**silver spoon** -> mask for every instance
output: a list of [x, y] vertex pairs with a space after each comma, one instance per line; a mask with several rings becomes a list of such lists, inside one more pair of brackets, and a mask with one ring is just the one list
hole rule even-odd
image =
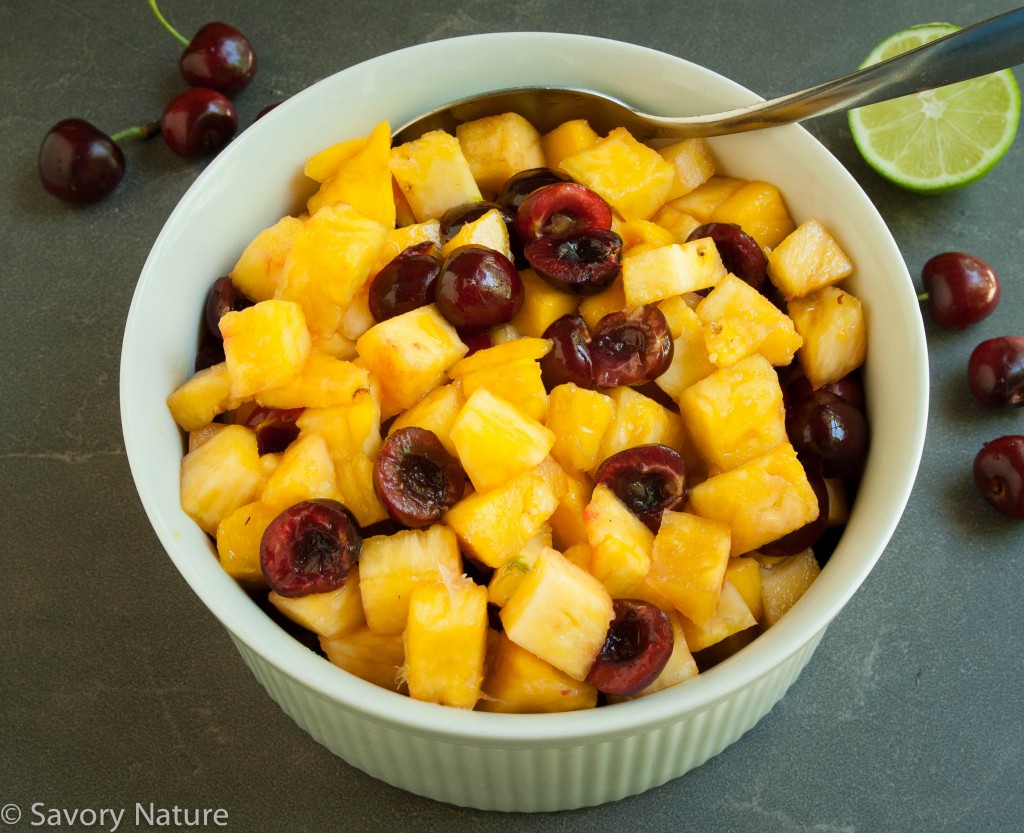
[[601, 134], [617, 126], [625, 126], [637, 139], [707, 137], [748, 131], [797, 122], [815, 116], [858, 107], [967, 80], [1024, 63], [1024, 6], [968, 27], [890, 59], [829, 82], [765, 102], [714, 114], [682, 117], [666, 117], [643, 113], [610, 96], [584, 89], [547, 87], [526, 87], [483, 93], [451, 103], [424, 114], [394, 132], [395, 145], [436, 129], [451, 131], [462, 122], [511, 111], [518, 112], [543, 133], [570, 119], [585, 118]]

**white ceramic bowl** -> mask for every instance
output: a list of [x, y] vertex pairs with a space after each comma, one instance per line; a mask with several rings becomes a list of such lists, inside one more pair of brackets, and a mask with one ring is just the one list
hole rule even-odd
[[165, 406], [165, 396], [190, 374], [201, 307], [210, 283], [228, 270], [253, 235], [296, 207], [304, 158], [331, 143], [366, 133], [383, 118], [399, 126], [425, 110], [479, 91], [524, 85], [565, 85], [598, 89], [663, 114], [709, 112], [756, 101], [756, 95], [701, 67], [634, 45], [573, 35], [514, 33], [472, 36], [425, 44], [376, 58], [327, 78], [290, 99], [234, 140], [197, 180], [168, 219], [143, 269], [128, 317], [121, 364], [121, 409], [126, 450], [137, 488], [154, 529], [181, 574], [229, 632], [247, 664], [277, 703], [309, 734], [351, 764], [391, 784], [442, 801], [488, 809], [531, 811], [564, 809], [607, 802], [655, 787], [701, 764], [740, 737], [771, 709], [803, 669], [828, 625], [867, 576], [889, 541], [912, 489], [925, 435], [928, 375], [925, 340], [917, 300], [899, 251], [874, 206], [843, 167], [801, 127], [789, 127], [713, 140], [713, 148], [723, 170], [734, 176], [766, 179], [779, 185], [795, 220], [818, 216], [858, 266], [848, 285], [864, 302], [870, 327], [866, 384], [873, 435], [870, 456], [849, 526], [825, 570], [791, 612], [747, 649], [696, 679], [641, 700], [602, 709], [558, 715], [508, 715], [467, 712], [411, 700], [352, 677], [300, 645], [272, 622], [218, 566], [208, 538], [180, 509], [177, 483], [183, 441]]

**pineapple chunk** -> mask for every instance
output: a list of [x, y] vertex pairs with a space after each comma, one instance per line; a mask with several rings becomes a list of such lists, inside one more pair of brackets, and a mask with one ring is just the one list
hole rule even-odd
[[311, 334], [312, 350], [338, 359], [347, 361], [355, 359], [358, 355], [356, 350], [354, 340], [346, 339], [340, 332], [336, 331], [327, 336], [315, 334]]
[[613, 615], [612, 600], [604, 586], [595, 578], [570, 562], [555, 550], [547, 550], [541, 553], [527, 577], [502, 609], [500, 615], [505, 633], [510, 640], [578, 681], [584, 681], [603, 644]]
[[766, 453], [787, 441], [782, 389], [776, 372], [763, 356], [755, 354], [732, 366], [718, 370], [685, 390], [679, 398], [680, 414], [690, 440], [704, 459], [713, 466], [722, 470], [732, 469]]
[[627, 306], [631, 307], [654, 303], [678, 295], [708, 288], [717, 285], [727, 274], [714, 241], [708, 237], [685, 243], [675, 243], [643, 251], [623, 259], [621, 271]]
[[742, 179], [714, 175], [685, 195], [669, 200], [663, 209], [692, 217], [698, 225], [710, 222], [713, 212], [723, 201], [747, 182]]
[[510, 323], [525, 337], [541, 337], [549, 325], [562, 316], [576, 312], [580, 300], [578, 296], [557, 289], [540, 277], [532, 269], [526, 268], [519, 273], [524, 287], [524, 298], [523, 305]]
[[548, 456], [555, 439], [553, 432], [504, 399], [500, 398], [484, 387], [479, 387], [466, 401], [451, 427], [451, 438], [463, 467], [477, 492], [482, 493], [501, 486], [515, 477], [536, 467]]
[[666, 198], [672, 200], [692, 191], [715, 174], [716, 166], [707, 140], [702, 138], [689, 138], [680, 141], [659, 149], [660, 156], [674, 167], [674, 176], [672, 186]]
[[627, 386], [619, 386], [607, 392], [615, 404], [615, 415], [602, 440], [599, 455], [599, 462], [624, 449], [648, 443], [660, 443], [675, 449], [688, 459], [685, 433], [680, 416], [641, 393]]
[[501, 214], [498, 209], [491, 209], [480, 217], [463, 225], [453, 237], [442, 246], [441, 254], [444, 259], [459, 247], [470, 245], [481, 246], [499, 252], [511, 261], [512, 256], [508, 229]]
[[363, 334], [357, 341], [357, 349], [363, 362], [380, 382], [382, 394], [395, 409], [407, 410], [425, 395], [443, 382], [447, 370], [467, 352], [468, 348], [461, 340], [455, 330], [439, 313], [434, 305], [428, 305], [382, 321]]
[[763, 295], [744, 281], [729, 273], [697, 306], [696, 312], [704, 327], [705, 342], [710, 360], [719, 367], [727, 367], [758, 351], [773, 365], [782, 366], [790, 364], [803, 341], [795, 329], [792, 321]]
[[415, 587], [422, 584], [437, 584], [462, 574], [462, 565], [457, 540], [451, 529], [439, 524], [421, 530], [403, 530], [390, 535], [377, 535], [364, 540], [359, 561], [359, 588], [367, 625], [372, 632], [380, 634], [401, 634], [406, 626], [411, 595]]
[[508, 559], [494, 572], [487, 586], [488, 601], [499, 607], [503, 606], [526, 577], [541, 552], [545, 549], [551, 548], [552, 540], [552, 528], [545, 524], [537, 534], [530, 538], [519, 552]]
[[376, 264], [371, 270], [371, 277], [375, 275], [385, 266], [407, 248], [425, 242], [434, 243], [438, 252], [441, 246], [440, 223], [437, 218], [420, 223], [411, 223], [405, 226], [389, 230], [388, 239], [379, 256]]
[[675, 169], [654, 150], [638, 141], [624, 128], [618, 126], [597, 143], [563, 159], [559, 167], [576, 181], [588, 187], [602, 197], [626, 220], [648, 219], [665, 201], [674, 181]]
[[389, 514], [375, 491], [373, 477], [374, 461], [362, 452], [331, 457], [335, 466], [337, 492], [340, 500], [352, 513], [361, 527], [366, 527], [388, 518]]
[[544, 357], [553, 348], [550, 339], [538, 338], [519, 338], [479, 350], [456, 363], [448, 372], [452, 379], [460, 379], [472, 373], [523, 359], [538, 360]]
[[439, 130], [430, 132], [414, 140], [392, 149], [389, 162], [391, 171], [417, 222], [439, 219], [448, 209], [467, 203], [481, 200], [482, 196], [469, 164], [456, 137]]
[[520, 171], [545, 166], [545, 159], [541, 144], [541, 135], [531, 123], [517, 113], [508, 112], [499, 115], [489, 116], [460, 124], [456, 128], [456, 136], [481, 192], [494, 195], [508, 178]]
[[761, 565], [755, 557], [730, 557], [726, 570], [725, 579], [733, 584], [741, 595], [755, 619], [760, 623], [763, 616], [763, 604], [761, 586]]
[[738, 225], [764, 249], [775, 248], [795, 227], [778, 188], [770, 183], [759, 181], [752, 181], [744, 184], [719, 203], [712, 212], [710, 220], [714, 222], [732, 223]]
[[242, 310], [229, 312], [220, 319], [219, 327], [223, 338], [227, 369], [231, 382], [231, 396], [237, 399], [244, 399], [260, 391], [288, 384], [298, 376], [310, 353], [311, 342], [302, 308], [298, 304], [279, 300], [266, 300]]
[[238, 407], [241, 403], [231, 396], [231, 381], [226, 364], [222, 362], [199, 371], [173, 391], [167, 398], [166, 403], [175, 422], [186, 432], [196, 431], [211, 423], [214, 418], [220, 414]]
[[216, 545], [221, 566], [233, 579], [248, 584], [263, 584], [263, 577], [260, 558], [261, 541], [264, 532], [277, 513], [259, 500], [240, 507], [222, 519], [216, 529]]
[[687, 242], [691, 233], [702, 224], [694, 216], [676, 205], [674, 200], [670, 200], [652, 216], [651, 221], [663, 228], [671, 234], [674, 242], [680, 243]]
[[717, 368], [709, 359], [702, 325], [694, 310], [689, 307], [681, 295], [664, 300], [658, 305], [665, 316], [673, 337], [673, 353], [670, 365], [654, 382], [674, 400], [678, 400], [687, 388], [715, 372]]
[[307, 159], [303, 172], [305, 176], [319, 183], [323, 183], [334, 176], [345, 163], [366, 146], [369, 138], [365, 136], [341, 141], [325, 148]]
[[836, 284], [854, 272], [852, 262], [820, 221], [812, 217], [800, 225], [768, 254], [768, 267], [771, 280], [787, 300], [806, 295], [825, 286]]
[[477, 705], [480, 711], [507, 713], [553, 713], [592, 708], [597, 704], [597, 690], [590, 683], [576, 680], [510, 640], [503, 632], [495, 636], [483, 688], [486, 695]]
[[717, 608], [730, 553], [731, 536], [728, 524], [684, 512], [664, 511], [659, 531], [654, 539], [650, 569], [645, 581], [663, 595], [692, 622], [702, 626], [711, 620]]
[[576, 119], [562, 123], [541, 138], [541, 146], [545, 159], [544, 166], [557, 170], [564, 158], [595, 144], [601, 139], [599, 135], [589, 124], [585, 119]]
[[297, 376], [285, 385], [257, 391], [254, 398], [261, 405], [272, 408], [289, 409], [306, 407], [317, 408], [328, 408], [352, 403], [357, 393], [368, 389], [369, 375], [367, 370], [348, 361], [340, 360], [322, 353], [311, 352]]
[[530, 539], [537, 534], [555, 511], [567, 485], [563, 474], [560, 482], [542, 465], [515, 477], [496, 489], [472, 494], [459, 501], [444, 517], [444, 523], [454, 531], [467, 554], [493, 568], [501, 567], [509, 558], [519, 553]]
[[208, 534], [215, 535], [220, 522], [239, 508], [255, 500], [263, 479], [255, 434], [252, 430], [240, 425], [227, 425], [194, 450], [185, 455], [181, 462], [180, 481], [180, 503], [183, 510]]
[[727, 579], [723, 584], [718, 606], [712, 618], [701, 626], [685, 618], [681, 622], [686, 643], [691, 651], [696, 652], [704, 650], [748, 629], [756, 626], [757, 622], [738, 591]]
[[795, 530], [816, 519], [819, 511], [817, 498], [793, 447], [787, 442], [768, 453], [736, 468], [709, 478], [691, 489], [689, 497], [693, 510], [702, 517], [721, 520], [729, 524], [732, 534], [731, 555], [736, 556], [750, 552]]
[[627, 307], [623, 280], [620, 272], [609, 286], [595, 294], [584, 297], [578, 305], [578, 311], [590, 330], [592, 331], [601, 318], [610, 313], [620, 311]]
[[541, 423], [545, 419], [549, 406], [549, 397], [542, 380], [542, 372], [539, 364], [536, 360], [525, 358], [467, 373], [461, 377], [462, 393], [468, 400], [478, 388], [484, 388], [507, 401], [518, 409], [526, 416]]
[[365, 625], [358, 583], [358, 565], [353, 565], [342, 584], [333, 590], [296, 597], [285, 597], [271, 590], [268, 596], [270, 603], [280, 612], [294, 622], [320, 636], [329, 639], [345, 634]]
[[789, 302], [788, 309], [797, 331], [805, 341], [797, 356], [805, 375], [814, 389], [838, 380], [862, 365], [866, 357], [867, 335], [863, 308], [860, 300], [853, 295], [835, 286], [827, 286]]
[[764, 626], [769, 627], [778, 622], [802, 596], [820, 573], [820, 567], [811, 549], [809, 549], [772, 563], [761, 563], [760, 568], [760, 584]]
[[581, 388], [570, 382], [556, 386], [550, 393], [549, 408], [545, 424], [556, 437], [550, 453], [568, 472], [583, 472], [592, 471], [602, 459], [600, 455], [603, 438], [615, 415], [615, 403], [611, 398], [597, 391]]
[[349, 403], [328, 407], [306, 407], [295, 421], [301, 433], [320, 433], [324, 438], [332, 457], [360, 453], [373, 457], [381, 447], [380, 426], [380, 404], [372, 389], [366, 388], [357, 391]]
[[622, 258], [626, 259], [642, 252], [672, 244], [677, 242], [672, 232], [664, 228], [651, 220], [620, 221], [617, 217], [613, 217], [612, 228], [622, 239]]
[[242, 294], [254, 301], [264, 301], [274, 298], [280, 282], [284, 263], [303, 224], [297, 217], [285, 216], [276, 223], [260, 232], [246, 247], [229, 274], [230, 280]]
[[338, 333], [349, 341], [354, 342], [364, 333], [378, 322], [369, 308], [369, 280], [356, 294], [350, 303], [344, 310], [338, 325]]
[[608, 698], [610, 703], [619, 702], [645, 696], [665, 689], [684, 681], [698, 676], [698, 667], [687, 644], [683, 623], [685, 619], [675, 610], [665, 610], [673, 631], [673, 649], [668, 661], [659, 675], [645, 688], [636, 694], [626, 697], [613, 696]]
[[[588, 540], [583, 514], [592, 497], [593, 483], [587, 475], [582, 473], [566, 473], [566, 489], [549, 521], [551, 526], [555, 547], [565, 554], [568, 549], [579, 544], [586, 544]], [[590, 560], [588, 555], [587, 566]]]
[[391, 691], [400, 691], [404, 688], [401, 672], [405, 665], [404, 642], [402, 634], [378, 634], [365, 627], [360, 627], [352, 631], [333, 638], [320, 638], [320, 646], [331, 663], [364, 680]]
[[314, 215], [322, 206], [346, 202], [364, 216], [389, 228], [395, 225], [396, 212], [389, 161], [391, 145], [391, 131], [388, 122], [381, 122], [373, 130], [362, 145], [350, 156], [339, 163], [333, 174], [323, 181], [321, 187], [308, 201], [307, 206], [310, 215]]
[[409, 602], [408, 619], [404, 634], [406, 679], [410, 696], [415, 699], [465, 709], [473, 708], [480, 696], [487, 642], [487, 590], [465, 577], [451, 579], [441, 584], [420, 584], [413, 589]]
[[434, 389], [409, 409], [398, 415], [391, 425], [389, 434], [402, 428], [413, 426], [430, 430], [436, 435], [449, 454], [457, 457], [457, 451], [451, 437], [451, 428], [465, 401], [459, 382], [453, 382]]
[[605, 484], [599, 483], [594, 487], [591, 499], [583, 513], [583, 521], [591, 550], [590, 573], [603, 583], [612, 597], [622, 597], [623, 593], [643, 581], [651, 566], [652, 551], [655, 535]]
[[325, 438], [317, 433], [307, 433], [297, 438], [285, 449], [278, 464], [267, 480], [261, 495], [261, 500], [278, 513], [301, 501], [318, 498], [341, 499], [337, 489], [336, 471]]

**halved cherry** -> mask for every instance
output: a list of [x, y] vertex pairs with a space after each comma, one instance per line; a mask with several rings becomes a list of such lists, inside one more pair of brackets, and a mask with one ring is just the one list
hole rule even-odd
[[560, 384], [571, 383], [583, 388], [590, 389], [594, 385], [593, 366], [589, 344], [589, 332], [584, 319], [579, 314], [571, 313], [558, 318], [544, 330], [542, 337], [551, 340], [552, 344], [551, 350], [539, 360], [544, 386], [549, 392]]
[[623, 242], [619, 235], [609, 229], [585, 227], [558, 234], [543, 235], [526, 244], [523, 251], [526, 260], [536, 273], [560, 289], [581, 294], [595, 294], [608, 286], [620, 272]]
[[281, 452], [298, 436], [299, 430], [296, 421], [303, 412], [304, 408], [284, 409], [256, 406], [248, 416], [244, 424], [255, 431], [259, 455]]
[[756, 289], [761, 290], [767, 280], [767, 259], [759, 244], [737, 224], [717, 222], [700, 225], [689, 234], [687, 241], [710, 237], [715, 243], [722, 262], [726, 269]]
[[466, 476], [458, 460], [447, 451], [433, 432], [427, 429], [411, 426], [399, 429], [388, 436], [378, 454], [373, 473], [374, 487], [390, 516], [409, 528], [422, 528], [437, 522], [464, 494]]
[[653, 682], [663, 670], [673, 652], [674, 642], [672, 626], [665, 612], [649, 602], [630, 599], [615, 599], [613, 603], [614, 617], [609, 627], [604, 644], [588, 675], [588, 681], [605, 694], [620, 696], [631, 696], [641, 691]]
[[262, 537], [260, 552], [261, 569], [269, 587], [282, 596], [293, 597], [329, 591], [341, 587], [360, 553], [363, 542], [356, 522], [347, 508], [337, 501], [325, 499], [314, 499], [300, 502], [284, 510], [269, 524]]
[[651, 443], [629, 448], [609, 456], [598, 467], [595, 473], [595, 483], [607, 486], [653, 533], [659, 530], [663, 511], [678, 509], [686, 500], [686, 466], [680, 454], [666, 445]]
[[666, 318], [656, 305], [642, 305], [629, 312], [613, 312], [600, 319], [592, 331], [590, 349], [593, 362], [595, 385], [600, 388], [611, 388], [621, 385], [637, 385], [653, 380], [667, 370], [672, 360], [674, 345]]
[[595, 192], [584, 186], [573, 182], [560, 182], [540, 187], [527, 195], [518, 208], [514, 225], [515, 233], [524, 245], [544, 235], [562, 234], [578, 228], [611, 228], [612, 212], [607, 202]]
[[540, 167], [520, 171], [508, 178], [498, 191], [495, 202], [514, 213], [518, 211], [519, 206], [529, 194], [541, 187], [562, 182], [572, 182], [571, 177], [559, 171], [546, 167]]

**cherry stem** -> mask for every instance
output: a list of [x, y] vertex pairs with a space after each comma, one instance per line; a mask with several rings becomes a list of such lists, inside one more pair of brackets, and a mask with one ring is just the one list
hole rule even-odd
[[930, 293], [926, 292], [921, 292], [917, 294], [917, 298], [919, 302], [923, 302], [927, 301], [930, 297]]
[[148, 4], [154, 14], [160, 23], [178, 40], [185, 46], [189, 46], [190, 41], [182, 35], [168, 22], [159, 9], [155, 0], [148, 0]]
[[127, 128], [110, 136], [111, 140], [115, 142], [120, 142], [126, 139], [137, 139], [142, 140], [147, 139], [160, 132], [160, 121], [156, 120], [145, 124]]

